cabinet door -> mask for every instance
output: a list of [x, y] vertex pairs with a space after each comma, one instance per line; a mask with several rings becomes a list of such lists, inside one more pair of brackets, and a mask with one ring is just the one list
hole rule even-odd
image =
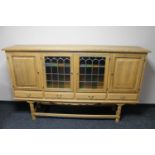
[[87, 53], [85, 54], [79, 54], [75, 55], [75, 61], [76, 79], [76, 84], [77, 92], [104, 92], [106, 91], [107, 83], [107, 77], [109, 62], [109, 58], [108, 54], [99, 54]]
[[141, 78], [143, 69], [144, 61], [144, 55], [136, 55], [136, 54], [131, 55], [117, 54], [116, 56], [115, 54], [112, 60], [112, 67], [111, 72], [109, 92], [138, 92], [140, 85]]
[[73, 58], [72, 54], [64, 53], [60, 53], [56, 52], [58, 53], [47, 53], [43, 55], [43, 64], [44, 76], [44, 85], [46, 90], [49, 91], [72, 91], [73, 89]]
[[9, 61], [11, 72], [12, 77], [13, 81], [13, 85], [15, 89], [30, 89], [37, 90], [41, 89], [41, 81], [40, 72], [39, 67], [40, 69], [39, 56], [37, 54], [33, 53], [27, 53], [23, 52], [25, 53], [14, 53], [8, 54]]

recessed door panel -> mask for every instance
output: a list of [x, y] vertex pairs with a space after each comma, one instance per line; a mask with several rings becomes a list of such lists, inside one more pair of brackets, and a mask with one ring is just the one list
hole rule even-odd
[[143, 68], [143, 61], [144, 59], [140, 57], [126, 56], [116, 55], [113, 60], [113, 66], [111, 74], [110, 88], [109, 91], [112, 92], [136, 92], [138, 91], [141, 78], [142, 75], [141, 75]]
[[29, 54], [25, 53], [21, 54], [15, 53], [9, 56], [9, 58], [10, 66], [13, 79], [13, 85], [15, 88], [16, 89], [40, 89], [41, 85], [40, 73], [39, 69], [40, 65], [40, 63], [38, 61], [37, 55], [33, 53]]

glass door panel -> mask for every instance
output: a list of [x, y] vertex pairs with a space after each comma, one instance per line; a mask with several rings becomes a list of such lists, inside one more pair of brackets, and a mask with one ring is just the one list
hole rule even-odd
[[71, 61], [70, 57], [66, 56], [45, 56], [45, 68], [46, 80], [46, 84], [47, 88], [51, 88], [56, 89], [54, 88], [60, 89], [64, 89], [71, 88]]
[[105, 58], [101, 57], [80, 57], [80, 88], [83, 89], [98, 89], [103, 88], [104, 80], [104, 72], [105, 62]]
[[80, 91], [84, 91], [86, 90], [91, 92], [92, 91], [98, 91], [98, 90], [102, 91], [104, 89], [105, 83], [104, 85], [105, 77], [105, 71], [106, 57], [100, 56], [79, 56], [79, 78], [78, 87]]

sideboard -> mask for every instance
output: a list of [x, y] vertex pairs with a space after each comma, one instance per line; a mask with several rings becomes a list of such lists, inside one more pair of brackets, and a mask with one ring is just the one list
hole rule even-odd
[[[92, 45], [17, 45], [3, 49], [6, 53], [12, 82], [13, 94], [14, 100], [26, 101], [29, 103], [32, 117], [33, 120], [38, 116], [68, 117], [79, 118], [108, 118], [115, 119], [117, 123], [120, 119], [121, 111], [122, 106], [126, 104], [134, 104], [138, 103], [143, 77], [147, 54], [149, 50], [140, 47], [130, 46], [114, 46]], [[75, 114], [70, 114], [37, 112], [36, 103], [46, 104], [45, 103], [51, 104], [53, 103], [57, 104], [76, 105], [84, 105], [117, 105], [116, 114], [105, 115]]]

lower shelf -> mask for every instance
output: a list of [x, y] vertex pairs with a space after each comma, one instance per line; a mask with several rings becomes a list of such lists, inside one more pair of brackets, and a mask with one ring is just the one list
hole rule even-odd
[[[50, 105], [45, 105], [41, 103], [38, 104], [33, 102], [34, 101], [26, 101], [30, 104], [30, 108], [33, 121], [34, 120], [36, 119], [36, 116], [54, 117], [58, 117], [73, 118], [77, 118], [94, 119], [105, 119], [103, 118], [110, 119], [115, 119], [117, 123], [120, 119], [121, 109], [123, 105], [124, 104], [117, 104], [117, 110], [115, 107], [112, 111], [110, 115], [108, 112], [110, 112], [106, 109], [102, 111], [106, 114], [102, 114], [101, 112], [101, 108], [100, 107], [100, 112], [98, 111], [95, 111], [95, 108], [93, 106], [91, 106], [93, 110], [93, 107], [94, 109], [93, 115], [92, 113], [90, 114], [86, 113], [88, 114], [78, 113], [81, 112], [80, 110], [76, 111], [74, 109], [68, 113], [66, 113], [65, 108], [62, 110], [58, 108], [58, 112], [56, 112], [50, 111], [47, 107]], [[105, 106], [108, 107], [112, 107], [110, 106]], [[73, 106], [76, 107], [78, 106]], [[66, 107], [68, 107], [67, 105]], [[114, 110], [115, 108], [115, 112]], [[43, 106], [45, 107], [42, 107]], [[98, 113], [99, 112], [99, 115]]]
[[50, 117], [48, 116], [53, 117], [58, 117], [73, 118], [86, 118], [90, 119], [93, 118], [100, 119], [107, 118], [112, 119], [117, 118], [117, 115], [96, 115], [92, 114], [94, 115], [82, 114], [68, 114], [54, 113], [47, 113], [35, 112], [34, 115], [37, 116], [43, 116]]

